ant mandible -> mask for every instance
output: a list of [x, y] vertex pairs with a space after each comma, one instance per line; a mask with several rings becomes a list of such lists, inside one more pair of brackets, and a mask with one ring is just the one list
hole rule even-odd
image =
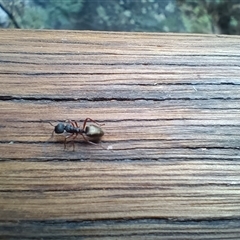
[[[86, 118], [83, 124], [83, 128], [80, 128], [75, 120], [68, 120], [69, 123], [65, 124], [63, 123], [59, 123], [55, 126], [50, 122], [48, 123], [55, 127], [52, 133], [52, 138], [54, 133], [59, 134], [66, 132], [71, 134], [67, 136], [65, 136], [64, 145], [65, 150], [66, 149], [67, 138], [73, 137], [72, 139], [74, 140], [78, 135], [78, 134], [82, 135], [83, 139], [87, 142], [94, 145], [99, 145], [91, 141], [84, 136], [86, 136], [91, 139], [95, 141], [99, 141], [104, 134], [103, 130], [99, 127], [94, 125], [85, 126], [88, 121], [93, 122], [100, 126], [100, 124], [90, 118]], [[75, 148], [74, 142], [73, 141], [73, 151]]]

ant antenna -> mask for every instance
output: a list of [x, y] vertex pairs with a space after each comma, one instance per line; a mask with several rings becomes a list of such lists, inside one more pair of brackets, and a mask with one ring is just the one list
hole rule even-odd
[[47, 122], [51, 125], [54, 126], [51, 122]]
[[[52, 131], [51, 138], [49, 139], [52, 139], [53, 138], [55, 129]], [[50, 125], [56, 127], [50, 122], [48, 122]]]

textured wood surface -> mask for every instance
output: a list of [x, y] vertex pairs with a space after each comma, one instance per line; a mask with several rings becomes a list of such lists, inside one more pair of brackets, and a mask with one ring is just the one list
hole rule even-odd
[[[0, 30], [0, 239], [7, 239], [167, 239], [239, 239], [240, 233], [240, 120], [240, 37], [231, 36], [165, 34], [51, 31]], [[76, 138], [74, 152], [70, 142], [64, 151], [63, 136], [51, 136], [53, 128], [48, 122], [56, 123], [68, 119], [78, 120], [80, 125], [87, 116], [105, 124], [103, 128], [105, 133], [101, 143], [107, 150], [85, 143], [81, 137]]]

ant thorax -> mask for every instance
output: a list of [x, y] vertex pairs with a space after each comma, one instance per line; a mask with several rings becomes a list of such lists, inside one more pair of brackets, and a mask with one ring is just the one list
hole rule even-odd
[[76, 128], [73, 126], [69, 124], [68, 124], [66, 125], [65, 126], [65, 132], [71, 133], [75, 133], [76, 132]]

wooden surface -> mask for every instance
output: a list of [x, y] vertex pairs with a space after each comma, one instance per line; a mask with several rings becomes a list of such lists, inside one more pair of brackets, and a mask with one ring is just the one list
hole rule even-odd
[[[239, 239], [240, 235], [240, 55], [240, 37], [234, 36], [129, 33], [0, 30], [0, 239], [186, 239]], [[53, 128], [48, 122], [56, 123], [68, 119], [74, 119], [82, 122], [87, 116], [106, 124], [103, 128], [105, 132], [102, 143], [107, 150], [85, 143], [81, 137], [77, 138], [74, 152], [70, 143], [64, 151], [62, 135], [50, 139]]]

